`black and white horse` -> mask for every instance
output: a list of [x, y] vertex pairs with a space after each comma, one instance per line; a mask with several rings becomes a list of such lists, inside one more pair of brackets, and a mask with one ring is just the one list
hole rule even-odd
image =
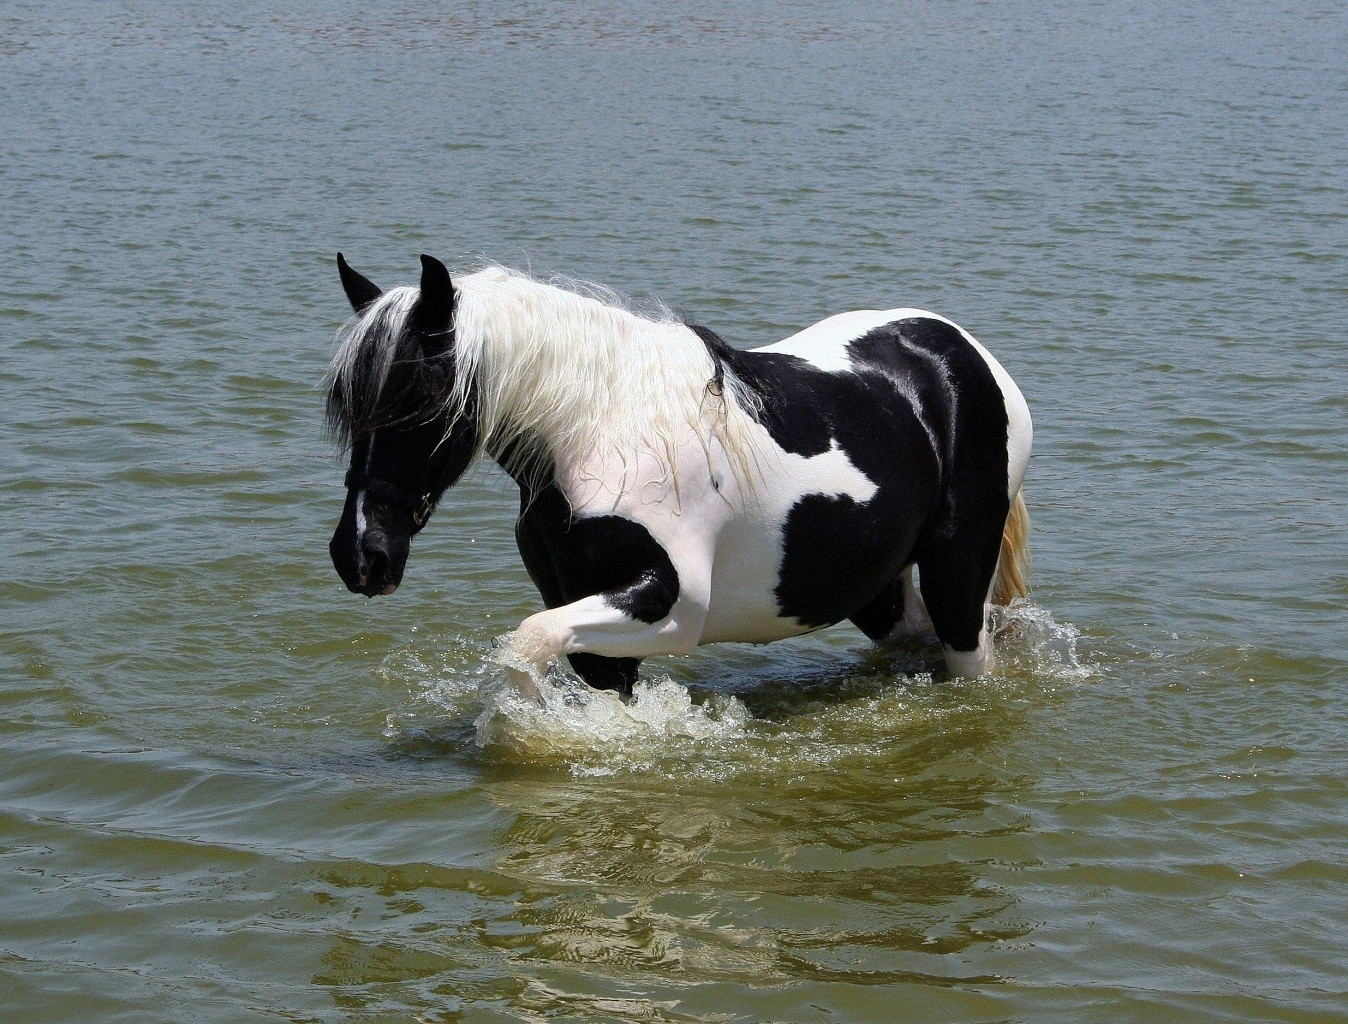
[[1022, 394], [1001, 365], [967, 332], [935, 314], [913, 309], [843, 312], [764, 349], [737, 351], [706, 328], [637, 315], [612, 302], [494, 267], [453, 279], [439, 261], [423, 255], [420, 285], [382, 291], [339, 257], [340, 278], [357, 317], [342, 330], [327, 380], [329, 425], [350, 453], [346, 504], [330, 545], [333, 563], [349, 590], [369, 596], [393, 593], [401, 580], [410, 545], [443, 494], [482, 452], [494, 459], [521, 488], [518, 548], [547, 608], [523, 620], [512, 640], [522, 690], [563, 654], [590, 686], [630, 694], [641, 659], [720, 641], [768, 642], [849, 620], [878, 643], [934, 629], [952, 675], [977, 676], [992, 668], [987, 607], [1024, 593], [1027, 520], [1020, 489], [1031, 446], [1031, 420]]

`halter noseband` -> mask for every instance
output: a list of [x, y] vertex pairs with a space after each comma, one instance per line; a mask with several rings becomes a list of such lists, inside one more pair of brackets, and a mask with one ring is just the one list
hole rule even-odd
[[358, 473], [354, 469], [348, 471], [344, 483], [348, 490], [363, 490], [382, 501], [405, 509], [410, 512], [413, 523], [418, 531], [423, 527], [434, 510], [436, 504], [433, 493], [416, 495], [383, 479]]

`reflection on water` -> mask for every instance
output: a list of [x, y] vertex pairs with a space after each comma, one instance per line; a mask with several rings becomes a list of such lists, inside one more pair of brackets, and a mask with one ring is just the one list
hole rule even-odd
[[585, 978], [674, 994], [683, 986], [720, 983], [999, 984], [970, 953], [1021, 939], [1032, 931], [1008, 889], [990, 877], [989, 861], [1014, 862], [1031, 821], [1005, 799], [1008, 791], [1034, 780], [1006, 772], [1000, 750], [1020, 727], [1024, 711], [1087, 671], [1075, 659], [1075, 633], [1033, 605], [1022, 605], [1003, 624], [1006, 675], [977, 681], [949, 681], [897, 669], [928, 664], [940, 651], [852, 652], [809, 674], [791, 670], [795, 659], [781, 657], [774, 673], [763, 661], [729, 686], [701, 687], [693, 694], [666, 674], [643, 680], [633, 716], [559, 678], [544, 706], [521, 707], [493, 686], [497, 670], [479, 645], [443, 650], [421, 640], [385, 660], [384, 675], [410, 683], [408, 706], [390, 716], [389, 759], [445, 758], [479, 765], [483, 789], [510, 822], [491, 838], [498, 852], [486, 870], [463, 873], [410, 865], [384, 873], [328, 873], [324, 880], [364, 915], [399, 920], [405, 943], [390, 943], [386, 925], [365, 943], [356, 930], [339, 936], [315, 980], [351, 995], [379, 980], [433, 989], [438, 998], [483, 999], [472, 966], [492, 963], [521, 982], [508, 993], [495, 981], [494, 996], [520, 1009], [619, 1019], [719, 1019], [675, 1009], [681, 1000], [587, 995]]

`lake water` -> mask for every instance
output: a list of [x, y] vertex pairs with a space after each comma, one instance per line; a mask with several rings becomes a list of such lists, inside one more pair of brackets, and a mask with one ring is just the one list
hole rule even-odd
[[[7, 3], [0, 10], [0, 167], [3, 171], [0, 662], [0, 1002], [6, 1021], [938, 1022], [942, 1021], [1348, 1021], [1348, 538], [1348, 213], [1348, 14], [1341, 3], [894, 4], [406, 3]], [[881, 656], [848, 626], [764, 648], [729, 646], [648, 662], [635, 719], [594, 708], [521, 709], [501, 696], [491, 641], [540, 605], [512, 549], [512, 490], [494, 470], [474, 473], [418, 539], [402, 590], [368, 603], [344, 591], [326, 557], [345, 470], [322, 437], [319, 383], [345, 306], [332, 261], [338, 249], [381, 285], [414, 281], [423, 250], [462, 268], [481, 257], [658, 298], [742, 346], [764, 344], [840, 309], [918, 304], [961, 321], [1001, 358], [1028, 396], [1038, 428], [1027, 493], [1034, 522], [1034, 602], [1012, 610], [997, 678], [951, 683], [928, 648]]]

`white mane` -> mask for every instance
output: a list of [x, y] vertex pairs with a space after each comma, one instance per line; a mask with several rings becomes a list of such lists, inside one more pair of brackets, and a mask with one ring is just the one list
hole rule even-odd
[[[454, 279], [455, 384], [439, 401], [453, 419], [471, 406], [476, 412], [480, 448], [503, 460], [508, 473], [537, 486], [552, 465], [578, 467], [612, 450], [635, 462], [637, 452], [652, 452], [667, 470], [672, 469], [680, 436], [691, 430], [709, 456], [713, 440], [723, 448], [745, 491], [751, 493], [756, 462], [752, 451], [758, 402], [726, 366], [720, 370], [700, 337], [667, 312], [658, 319], [640, 316], [614, 303], [611, 293], [593, 288], [608, 301], [533, 279], [505, 268], [492, 267]], [[382, 347], [364, 357], [366, 366], [391, 367], [400, 332], [419, 292], [415, 288], [391, 289], [340, 337], [329, 381], [348, 390], [364, 344]]]

